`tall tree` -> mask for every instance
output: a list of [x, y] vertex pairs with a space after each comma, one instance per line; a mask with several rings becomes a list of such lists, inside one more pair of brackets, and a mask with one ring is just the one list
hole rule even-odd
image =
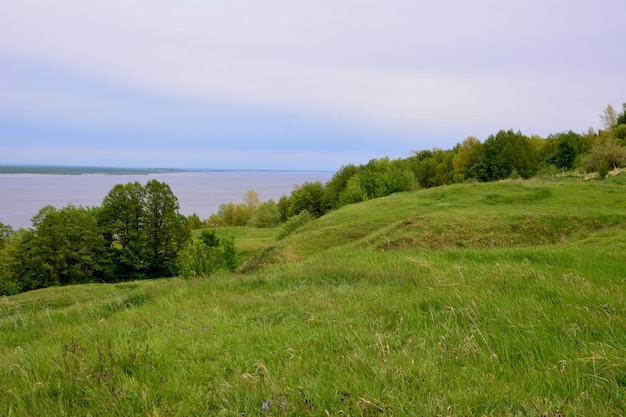
[[189, 239], [190, 233], [186, 225], [187, 219], [179, 213], [178, 199], [167, 184], [152, 179], [144, 186], [138, 182], [116, 185], [103, 200], [102, 207], [97, 211], [101, 229], [107, 240], [115, 269], [113, 273], [118, 279], [137, 278], [170, 274], [170, 269], [174, 264], [179, 251]]
[[71, 204], [60, 209], [50, 206], [43, 207], [33, 219], [33, 237], [29, 244], [29, 256], [30, 270], [36, 272], [38, 276], [34, 278], [38, 283], [40, 287], [91, 282], [101, 280], [105, 262], [105, 241], [98, 227], [97, 219], [86, 209], [82, 207], [76, 207]]
[[20, 276], [21, 266], [19, 248], [20, 243], [19, 236], [11, 226], [0, 223], [0, 296], [16, 294], [22, 290], [22, 286], [20, 280]]
[[153, 273], [164, 274], [174, 263], [179, 252], [191, 236], [186, 226], [186, 218], [179, 213], [179, 204], [177, 199], [168, 184], [154, 180], [150, 180], [145, 187], [145, 240], [150, 258], [150, 267]]
[[622, 141], [622, 144], [626, 144], [626, 103], [623, 103], [623, 110], [618, 116], [616, 122], [616, 126], [614, 132], [614, 137]]
[[290, 201], [289, 216], [298, 215], [301, 211], [306, 210], [315, 217], [319, 217], [325, 213], [322, 202], [324, 195], [324, 187], [321, 182], [317, 181], [315, 182], [306, 182], [302, 185], [296, 188], [291, 194]]
[[145, 190], [141, 183], [137, 182], [115, 185], [104, 198], [100, 209], [97, 214], [104, 235], [107, 240], [115, 269], [111, 274], [121, 279], [135, 277], [140, 277], [147, 269], [145, 246], [142, 237], [145, 221]]
[[515, 172], [523, 178], [529, 178], [538, 172], [538, 163], [536, 150], [530, 139], [519, 132], [501, 130], [495, 135], [491, 135], [484, 143], [481, 164], [485, 170], [481, 174], [480, 180], [487, 181], [497, 180], [510, 177]]
[[349, 180], [359, 172], [359, 168], [353, 164], [349, 164], [340, 168], [326, 184], [324, 188], [323, 206], [325, 210], [329, 210], [337, 208], [340, 206], [340, 196], [347, 186]]
[[458, 147], [457, 152], [452, 161], [453, 168], [455, 176], [457, 176], [462, 180], [467, 178], [471, 160], [470, 158], [472, 153], [479, 147], [480, 147], [481, 143], [478, 139], [472, 136], [468, 136]]
[[603, 123], [604, 127], [607, 131], [612, 131], [617, 123], [618, 116], [614, 108], [609, 103], [600, 117]]

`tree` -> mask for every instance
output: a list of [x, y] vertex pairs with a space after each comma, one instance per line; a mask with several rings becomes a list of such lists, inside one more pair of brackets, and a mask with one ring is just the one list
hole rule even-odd
[[145, 220], [145, 188], [138, 182], [115, 185], [104, 198], [100, 209], [97, 214], [100, 227], [108, 244], [114, 270], [110, 271], [111, 279], [140, 278], [144, 275], [147, 269], [146, 259], [147, 255], [143, 239]]
[[626, 103], [623, 103], [622, 107], [623, 109], [621, 113], [618, 116], [616, 120], [616, 123], [617, 125], [626, 124]]
[[616, 122], [616, 126], [614, 130], [614, 137], [622, 141], [622, 144], [626, 144], [623, 142], [626, 141], [626, 103], [623, 103], [623, 110], [618, 116]]
[[584, 152], [588, 151], [588, 146], [585, 137], [570, 130], [570, 131], [552, 135], [550, 135], [547, 141], [557, 144], [548, 158], [544, 161], [548, 164], [553, 165], [560, 169], [571, 169], [574, 167], [576, 159]]
[[199, 216], [195, 213], [192, 214], [188, 216], [187, 217], [187, 227], [190, 231], [199, 229], [203, 227], [203, 225], [202, 221]]
[[347, 186], [349, 180], [359, 172], [359, 168], [353, 164], [349, 164], [340, 168], [326, 184], [324, 188], [323, 206], [326, 211], [337, 208], [341, 206], [340, 200], [340, 196]]
[[113, 260], [114, 269], [111, 274], [119, 279], [166, 275], [174, 273], [172, 269], [179, 252], [190, 238], [190, 233], [187, 227], [187, 219], [178, 212], [179, 206], [178, 200], [168, 185], [152, 179], [144, 187], [138, 182], [116, 185], [103, 200], [102, 206], [97, 213], [101, 229], [107, 241], [110, 253]]
[[575, 160], [577, 156], [577, 152], [571, 145], [566, 142], [560, 142], [557, 146], [556, 152], [547, 162], [556, 167], [560, 169], [571, 169]]
[[601, 143], [592, 148], [590, 152], [583, 159], [581, 164], [583, 169], [587, 172], [597, 172], [602, 179], [608, 174], [609, 170], [618, 168], [622, 166], [626, 163], [626, 148], [622, 147], [614, 141], [610, 142]]
[[347, 183], [344, 189], [341, 193], [339, 197], [339, 205], [341, 206], [345, 205], [352, 204], [364, 201], [368, 199], [367, 193], [365, 191], [361, 186], [360, 179], [360, 175], [355, 175], [350, 178]]
[[421, 187], [428, 188], [433, 187], [437, 185], [437, 176], [439, 165], [434, 157], [430, 157], [422, 160], [419, 164], [418, 172], [417, 176], [418, 182]]
[[5, 295], [11, 295], [16, 294], [22, 291], [22, 286], [20, 280], [20, 271], [22, 270], [19, 249], [20, 242], [19, 235], [13, 230], [11, 226], [0, 223], [0, 296]]
[[279, 208], [275, 201], [270, 199], [266, 202], [261, 204], [254, 212], [248, 223], [248, 226], [260, 228], [270, 227], [274, 227], [279, 225], [281, 221], [281, 216]]
[[261, 205], [258, 195], [254, 190], [250, 189], [248, 189], [244, 198], [244, 202], [247, 208], [247, 213], [249, 218], [253, 215], [254, 211]]
[[322, 202], [324, 195], [324, 187], [321, 182], [317, 181], [315, 182], [306, 182], [302, 185], [298, 187], [291, 193], [290, 200], [289, 217], [297, 214], [304, 210], [308, 211], [313, 217], [319, 217], [325, 213]]
[[29, 266], [31, 271], [37, 273], [33, 283], [35, 287], [45, 287], [55, 285], [75, 284], [98, 281], [102, 279], [105, 262], [105, 241], [98, 227], [97, 219], [86, 209], [82, 207], [76, 207], [71, 204], [60, 209], [49, 206], [43, 207], [33, 219], [33, 238], [29, 242]]
[[185, 278], [206, 277], [210, 275], [220, 267], [233, 272], [237, 266], [237, 255], [234, 237], [230, 235], [221, 238], [217, 237], [214, 230], [203, 230], [199, 239], [195, 239], [184, 250], [179, 258], [180, 275]]
[[15, 233], [13, 229], [10, 225], [6, 225], [1, 222], [0, 223], [0, 249], [2, 249], [11, 239]]
[[529, 178], [536, 174], [538, 167], [538, 162], [535, 148], [530, 139], [519, 132], [501, 130], [495, 136], [492, 135], [483, 143], [481, 167], [480, 180], [487, 181], [491, 181], [508, 178], [514, 173], [518, 174], [523, 178]]
[[453, 168], [455, 176], [458, 176], [461, 180], [467, 178], [467, 174], [470, 166], [470, 158], [473, 152], [479, 147], [480, 147], [481, 143], [478, 139], [472, 136], [468, 136], [459, 146], [457, 152], [452, 161]]
[[605, 130], [609, 131], [613, 131], [614, 127], [616, 126], [618, 117], [616, 112], [614, 108], [609, 104], [604, 111], [600, 116], [604, 126]]
[[145, 186], [145, 226], [144, 239], [150, 257], [149, 262], [152, 275], [159, 275], [166, 274], [175, 263], [178, 254], [190, 237], [190, 233], [186, 226], [186, 218], [179, 213], [179, 203], [168, 184], [151, 179]]

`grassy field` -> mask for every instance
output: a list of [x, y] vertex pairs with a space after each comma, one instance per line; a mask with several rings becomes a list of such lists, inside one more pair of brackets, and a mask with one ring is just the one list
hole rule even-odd
[[582, 181], [574, 178], [455, 185], [392, 196], [342, 208], [311, 223], [281, 241], [274, 239], [279, 230], [227, 229], [219, 232], [235, 235], [247, 273], [221, 274], [194, 280], [173, 279], [46, 289], [0, 299], [0, 415], [15, 416], [214, 416], [326, 416], [625, 416], [626, 406], [626, 174], [599, 181]]

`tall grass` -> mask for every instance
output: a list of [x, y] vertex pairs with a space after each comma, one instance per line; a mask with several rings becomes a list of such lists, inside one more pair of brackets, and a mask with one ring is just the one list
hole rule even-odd
[[[246, 274], [217, 273], [205, 279], [160, 280], [114, 285], [95, 284], [43, 290], [0, 299], [0, 415], [185, 416], [347, 415], [358, 416], [443, 415], [452, 416], [613, 416], [626, 415], [626, 304], [624, 300], [626, 235], [620, 202], [607, 201], [607, 186], [567, 184], [496, 184], [494, 188], [470, 185], [398, 195], [346, 209], [313, 222], [281, 241], [267, 240], [285, 260], [297, 253], [299, 261], [267, 264]], [[500, 245], [457, 245], [453, 226], [464, 212], [481, 228], [492, 225], [494, 233], [512, 218], [533, 210], [550, 231], [563, 229], [552, 217], [580, 216], [581, 222], [554, 240], [537, 235], [539, 245], [513, 237]], [[396, 244], [401, 235], [418, 242], [423, 231], [406, 223], [422, 216], [425, 230], [439, 224], [452, 244], [440, 246]], [[586, 207], [561, 207], [575, 189]], [[492, 192], [516, 201], [492, 204], [483, 197]], [[262, 249], [257, 236], [252, 243], [238, 238], [252, 255]], [[435, 208], [435, 200], [449, 205], [447, 209]], [[488, 207], [500, 207], [499, 217]]]

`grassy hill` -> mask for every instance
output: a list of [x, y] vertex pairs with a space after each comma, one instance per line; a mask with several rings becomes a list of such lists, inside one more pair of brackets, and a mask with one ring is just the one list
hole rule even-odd
[[626, 174], [599, 181], [568, 179], [455, 185], [395, 195], [342, 208], [314, 221], [284, 239], [276, 240], [279, 230], [229, 229], [246, 258], [245, 273], [221, 274], [198, 280], [173, 279], [46, 289], [0, 299], [0, 415], [121, 415], [177, 416], [200, 415], [337, 415], [370, 416], [432, 415], [617, 416], [626, 414]]

